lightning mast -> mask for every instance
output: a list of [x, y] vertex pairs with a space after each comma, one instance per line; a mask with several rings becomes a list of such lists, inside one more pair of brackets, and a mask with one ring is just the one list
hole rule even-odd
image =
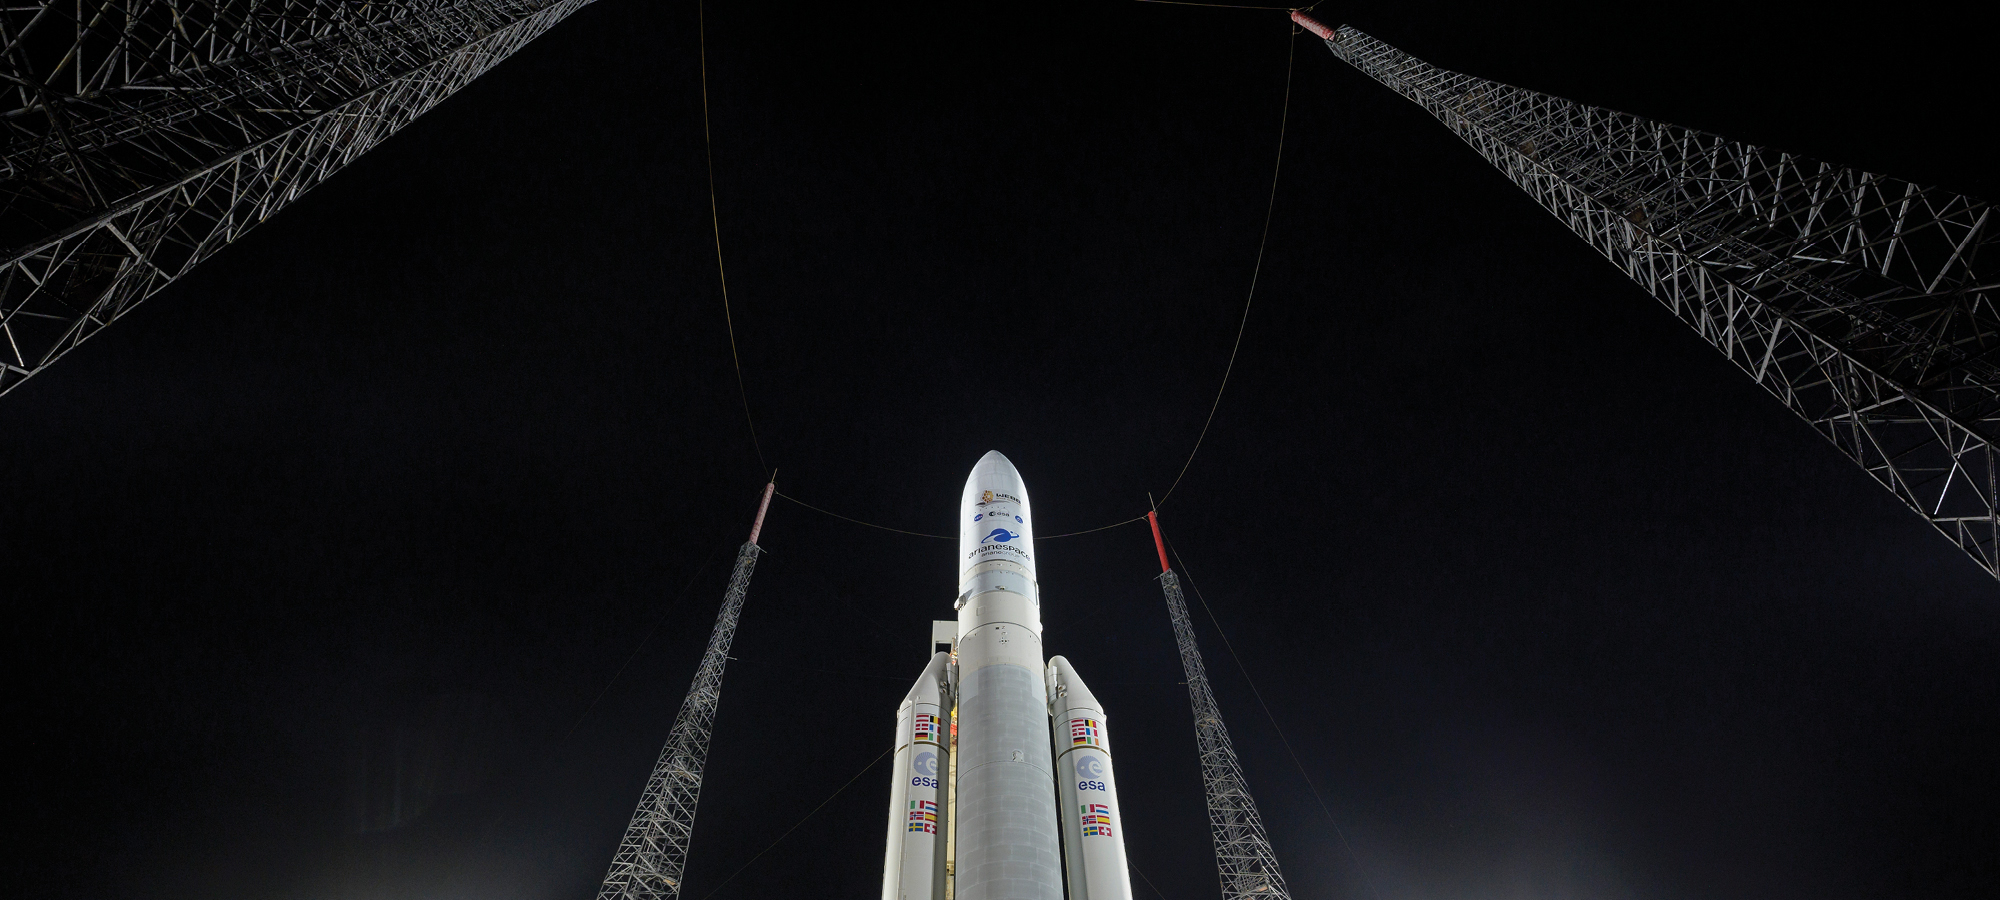
[[1170, 568], [1155, 511], [1147, 513], [1162, 568], [1161, 582], [1183, 666], [1193, 713], [1203, 781], [1223, 900], [1260, 900], [1291, 897], [1208, 682], [1177, 574]]
[[125, 0], [87, 3], [43, 0], [0, 7], [0, 133], [7, 151], [0, 159], [0, 395], [9, 391], [592, 0], [401, 0], [368, 4], [335, 0]]
[[757, 541], [775, 486], [775, 481], [766, 484], [748, 540], [740, 547], [723, 602], [693, 682], [674, 721], [667, 740], [598, 893], [597, 900], [671, 900], [680, 896], [690, 840], [728, 654], [760, 549]]
[[1347, 26], [1334, 30], [1297, 11], [1292, 20], [1324, 40], [1335, 56], [1428, 111], [1927, 521], [1989, 573], [2000, 578], [2000, 474], [1994, 444], [2000, 430], [2000, 280], [1989, 257], [1998, 241], [1991, 206], [1984, 201], [1443, 70]]

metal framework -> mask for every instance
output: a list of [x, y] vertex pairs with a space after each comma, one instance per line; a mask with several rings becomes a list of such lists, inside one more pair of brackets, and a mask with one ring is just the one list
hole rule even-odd
[[753, 539], [741, 546], [725, 597], [699, 668], [597, 895], [600, 900], [670, 900], [680, 895], [713, 722], [719, 703], [725, 666], [760, 548]]
[[1160, 576], [1189, 690], [1209, 816], [1223, 900], [1282, 898], [1289, 900], [1290, 895], [1211, 690], [1176, 573], [1168, 568]]
[[2000, 279], [1990, 261], [1996, 239], [1991, 207], [1984, 201], [1439, 69], [1348, 26], [1334, 31], [1298, 13], [1293, 19], [1322, 38], [1337, 57], [1423, 107], [1919, 514], [1997, 578], [2000, 572], [2000, 497], [1993, 438], [2000, 432], [2000, 315], [1993, 304]]
[[587, 0], [44, 0], [0, 7], [0, 139], [0, 393], [7, 392], [581, 7]]

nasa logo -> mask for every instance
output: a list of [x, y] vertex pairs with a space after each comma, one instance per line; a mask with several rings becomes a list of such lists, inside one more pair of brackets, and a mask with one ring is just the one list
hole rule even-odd
[[1085, 754], [1080, 756], [1075, 765], [1076, 771], [1079, 777], [1087, 779], [1102, 779], [1106, 773], [1106, 768], [1102, 760], [1094, 755]]
[[935, 753], [923, 752], [916, 755], [912, 763], [913, 772], [926, 776], [935, 776], [938, 772], [938, 761]]
[[977, 522], [984, 518], [983, 514], [976, 514], [971, 521]]
[[1024, 524], [1024, 520], [1021, 516], [1017, 515], [1014, 517], [1018, 524], [1020, 523]]
[[982, 539], [981, 543], [996, 542], [1004, 543], [1021, 536], [1017, 533], [1011, 532], [1003, 528], [996, 528]]

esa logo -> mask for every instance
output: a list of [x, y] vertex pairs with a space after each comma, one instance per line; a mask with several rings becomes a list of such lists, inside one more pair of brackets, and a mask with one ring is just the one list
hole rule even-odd
[[1107, 774], [1107, 768], [1102, 759], [1094, 755], [1081, 755], [1074, 766], [1081, 779], [1078, 784], [1078, 789], [1104, 791], [1109, 789], [1101, 779]]
[[1021, 536], [1020, 534], [1012, 532], [1003, 528], [996, 528], [988, 534], [982, 539], [981, 543], [994, 542], [1005, 543]]
[[928, 751], [918, 754], [912, 761], [912, 770], [917, 774], [911, 778], [911, 786], [936, 788], [940, 785], [936, 776], [938, 772], [938, 760], [936, 754]]

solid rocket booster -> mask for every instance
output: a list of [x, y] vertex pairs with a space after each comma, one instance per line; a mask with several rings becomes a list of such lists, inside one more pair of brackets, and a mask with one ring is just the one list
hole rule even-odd
[[964, 900], [1063, 900], [1052, 758], [1048, 738], [1048, 713], [1031, 505], [1020, 474], [1006, 457], [994, 450], [978, 460], [965, 484], [960, 508], [958, 624], [958, 742], [955, 897]]
[[950, 653], [936, 652], [899, 707], [893, 769], [898, 775], [891, 792], [882, 892], [882, 900], [930, 900], [943, 897], [946, 869], [948, 795], [944, 783], [949, 767], [949, 741]]
[[1106, 720], [1101, 706], [1063, 656], [1050, 659], [1046, 672], [1051, 734], [1061, 808], [1070, 900], [1131, 900], [1132, 894], [1123, 840], [1123, 819], [1118, 800]]

